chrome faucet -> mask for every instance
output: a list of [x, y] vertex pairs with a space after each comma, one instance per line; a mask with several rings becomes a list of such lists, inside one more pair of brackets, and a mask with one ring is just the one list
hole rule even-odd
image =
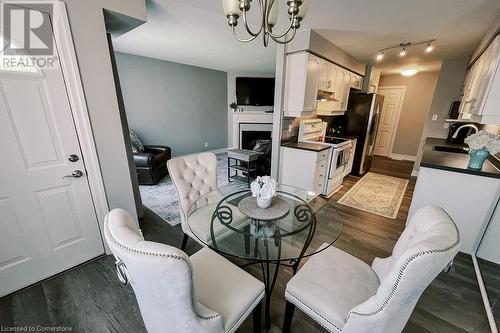
[[475, 131], [476, 134], [479, 130], [478, 127], [472, 124], [466, 124], [461, 126], [455, 131], [455, 132], [452, 137], [454, 139], [456, 139], [458, 135], [459, 132], [464, 128], [473, 128]]

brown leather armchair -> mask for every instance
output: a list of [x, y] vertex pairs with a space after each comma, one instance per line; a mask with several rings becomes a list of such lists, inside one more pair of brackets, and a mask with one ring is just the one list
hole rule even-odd
[[155, 185], [168, 174], [166, 162], [171, 158], [171, 150], [169, 146], [148, 145], [144, 145], [144, 152], [133, 153], [139, 185]]

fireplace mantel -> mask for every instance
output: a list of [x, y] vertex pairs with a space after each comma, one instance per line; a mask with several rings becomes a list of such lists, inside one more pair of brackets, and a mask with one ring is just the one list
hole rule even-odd
[[255, 112], [230, 112], [229, 115], [229, 136], [228, 140], [230, 148], [239, 148], [239, 124], [242, 123], [268, 124], [273, 124], [273, 113]]

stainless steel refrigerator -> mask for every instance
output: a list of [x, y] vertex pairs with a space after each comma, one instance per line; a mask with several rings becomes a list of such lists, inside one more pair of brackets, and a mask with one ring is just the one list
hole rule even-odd
[[371, 166], [374, 149], [382, 105], [384, 97], [382, 95], [362, 93], [355, 92], [351, 90], [346, 113], [342, 117], [342, 134], [346, 136], [356, 137], [357, 141], [354, 158], [352, 174], [361, 175], [368, 171]]

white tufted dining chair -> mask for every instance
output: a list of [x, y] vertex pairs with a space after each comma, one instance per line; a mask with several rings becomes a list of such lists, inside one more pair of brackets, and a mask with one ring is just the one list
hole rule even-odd
[[114, 209], [105, 218], [104, 230], [105, 238], [116, 260], [117, 274], [122, 283], [131, 285], [136, 296], [144, 323], [149, 333], [208, 333], [235, 332], [250, 313], [254, 312], [254, 332], [260, 332], [261, 304], [264, 294], [264, 284], [210, 249], [204, 248], [190, 257], [177, 248], [163, 244], [146, 241], [129, 213], [122, 209]]
[[435, 206], [426, 206], [418, 210], [411, 218], [396, 244], [390, 257], [382, 259], [376, 257], [371, 267], [353, 256], [334, 247], [330, 247], [310, 258], [293, 278], [287, 284], [285, 294], [287, 301], [283, 331], [289, 333], [295, 306], [304, 312], [330, 332], [357, 333], [398, 333], [403, 330], [421, 294], [434, 279], [453, 259], [460, 247], [460, 240], [457, 227], [443, 209]]
[[[216, 205], [224, 196], [217, 191], [217, 160], [215, 154], [206, 151], [205, 153], [195, 154], [172, 159], [167, 162], [169, 173], [177, 191], [179, 201], [181, 220], [181, 226], [184, 233], [181, 249], [184, 250], [187, 244], [188, 236], [202, 245], [210, 244], [211, 240], [210, 225], [209, 220], [213, 213]], [[223, 238], [233, 232], [216, 221], [214, 223], [214, 235], [216, 239]], [[233, 210], [233, 219], [232, 226], [237, 227], [241, 227], [249, 221], [240, 214], [238, 210]], [[212, 192], [210, 197], [205, 198], [205, 205], [189, 217], [190, 209], [194, 212], [193, 205], [202, 195]]]

